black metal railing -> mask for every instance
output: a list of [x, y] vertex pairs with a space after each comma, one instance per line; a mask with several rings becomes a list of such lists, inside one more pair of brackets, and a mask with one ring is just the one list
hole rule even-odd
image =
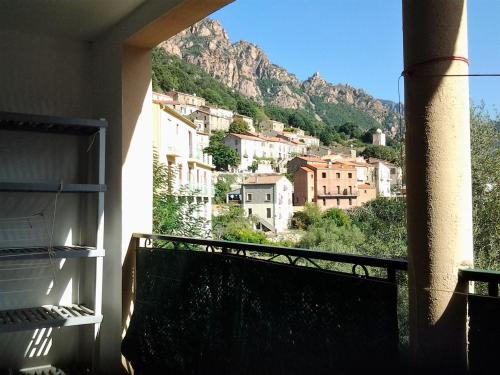
[[398, 322], [398, 272], [407, 270], [407, 261], [366, 256], [216, 240], [135, 233], [133, 237], [136, 257], [136, 279], [134, 313], [122, 347], [123, 352], [138, 374], [158, 371], [181, 373], [255, 374], [351, 373], [367, 369], [399, 369], [400, 330]]
[[464, 282], [474, 282], [474, 286], [467, 296], [469, 326], [468, 339], [469, 343], [468, 350], [468, 356], [470, 371], [471, 374], [483, 374], [492, 373], [493, 369], [497, 368], [497, 358], [500, 351], [500, 344], [498, 340], [500, 336], [500, 298], [499, 294], [500, 274], [498, 271], [475, 269], [461, 269], [459, 272], [459, 279]]
[[[189, 245], [197, 245], [197, 249], [202, 249], [208, 252], [218, 252], [256, 258], [271, 261], [279, 261], [284, 259], [292, 265], [297, 265], [312, 266], [324, 269], [332, 269], [328, 266], [337, 263], [353, 266], [350, 269], [353, 275], [364, 277], [368, 277], [375, 276], [370, 274], [370, 267], [381, 270], [385, 270], [385, 278], [391, 281], [395, 281], [396, 271], [407, 271], [408, 265], [406, 259], [376, 257], [334, 252], [285, 247], [250, 243], [235, 242], [229, 241], [171, 236], [152, 234], [134, 233], [131, 238], [144, 242], [136, 244], [140, 247], [149, 247], [154, 246], [164, 247], [168, 244], [177, 249], [194, 249]], [[319, 264], [317, 261], [323, 261], [328, 263]], [[380, 276], [380, 272], [375, 272], [375, 275]], [[364, 272], [362, 274], [358, 273], [360, 269]]]
[[459, 270], [459, 280], [470, 282], [481, 282], [487, 284], [488, 295], [491, 297], [498, 297], [499, 295], [500, 276], [500, 272], [491, 270], [475, 269], [463, 269]]
[[[371, 352], [365, 364], [373, 369], [384, 363], [395, 365], [400, 369], [406, 366], [395, 348], [399, 345], [399, 353], [404, 353], [408, 340], [408, 301], [407, 276], [408, 264], [406, 260], [218, 240], [135, 233], [133, 238], [137, 256], [137, 316], [133, 318], [132, 333], [125, 341], [133, 358], [144, 347], [158, 345], [164, 352], [160, 358], [180, 358], [220, 373], [240, 373], [231, 368], [231, 363], [244, 364], [248, 369], [247, 374], [262, 373], [261, 365], [271, 366], [273, 373], [292, 373], [317, 372], [319, 368], [311, 367], [313, 363], [328, 370], [333, 357], [336, 362], [334, 367], [344, 374], [363, 366], [363, 362], [350, 357], [350, 352], [360, 356]], [[500, 335], [500, 272], [480, 269], [461, 269], [458, 274], [460, 282], [475, 282], [475, 291], [467, 294], [469, 325], [469, 361], [471, 373], [482, 373], [494, 364], [499, 347], [497, 339]], [[228, 362], [213, 362], [209, 357], [199, 358], [195, 349], [191, 352], [171, 352], [177, 348], [195, 348], [202, 344], [204, 353], [227, 352]], [[165, 366], [179, 373], [189, 373], [181, 368], [182, 362], [159, 362], [155, 358], [142, 373], [152, 372], [155, 366]], [[273, 359], [284, 362], [282, 367], [274, 367], [276, 363], [255, 360], [272, 354]], [[301, 332], [301, 341], [297, 343], [299, 336], [288, 336], [288, 327]], [[306, 350], [309, 346], [317, 348], [324, 346], [324, 352], [311, 354]], [[275, 353], [266, 353], [264, 347], [281, 348]], [[300, 356], [293, 351], [299, 347], [304, 351]], [[223, 340], [212, 332], [223, 332]], [[148, 321], [140, 321], [140, 315], [148, 317]], [[383, 356], [388, 353], [393, 356], [392, 361]], [[314, 338], [303, 331], [314, 331]], [[161, 337], [154, 339], [156, 331], [161, 332]], [[356, 344], [350, 341], [350, 337], [356, 337]], [[190, 332], [192, 322], [197, 329]], [[176, 301], [174, 306], [169, 304], [170, 299]], [[308, 321], [311, 316], [320, 319]], [[223, 347], [229, 341], [232, 347]], [[176, 327], [182, 328], [182, 332], [175, 331]], [[330, 341], [334, 336], [338, 343]], [[357, 346], [359, 341], [365, 346]]]

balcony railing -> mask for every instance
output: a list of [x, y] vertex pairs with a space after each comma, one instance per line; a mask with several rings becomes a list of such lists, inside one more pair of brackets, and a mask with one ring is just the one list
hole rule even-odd
[[345, 373], [366, 368], [398, 368], [397, 271], [406, 269], [406, 261], [309, 250], [220, 241], [151, 235], [135, 234], [136, 256], [136, 292], [133, 315], [123, 345], [123, 351], [138, 373], [192, 373], [245, 374], [280, 373], [298, 374], [309, 373]]
[[[123, 346], [124, 355], [130, 360], [137, 373], [209, 373], [240, 374], [283, 373], [297, 374], [310, 373], [357, 373], [362, 370], [406, 371], [408, 366], [400, 356], [407, 315], [407, 292], [402, 280], [406, 280], [407, 261], [402, 259], [390, 259], [349, 254], [213, 240], [144, 234], [133, 234], [133, 241], [136, 257], [136, 290], [134, 313]], [[460, 281], [487, 282], [489, 295], [468, 294], [470, 329], [469, 361], [472, 373], [480, 373], [494, 362], [499, 349], [500, 325], [500, 299], [498, 295], [499, 273], [477, 270], [462, 270], [459, 275]]]
[[357, 197], [358, 195], [358, 189], [354, 189], [350, 190], [346, 189], [341, 190], [343, 191], [329, 191], [325, 192], [324, 190], [320, 191], [317, 193], [319, 197]]
[[206, 153], [205, 153], [201, 150], [195, 150], [190, 156], [191, 161], [195, 161], [207, 165], [212, 166], [212, 156]]

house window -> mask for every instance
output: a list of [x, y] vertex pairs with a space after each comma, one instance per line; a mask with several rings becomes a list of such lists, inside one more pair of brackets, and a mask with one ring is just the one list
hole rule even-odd
[[340, 204], [340, 199], [338, 198], [337, 197], [336, 202], [336, 203], [339, 208]]
[[326, 172], [322, 172], [322, 178], [326, 178]]
[[248, 193], [247, 196], [247, 201], [252, 201], [252, 198], [253, 194], [252, 193]]
[[348, 173], [348, 178], [352, 178], [352, 173]]
[[271, 208], [267, 208], [266, 211], [267, 214], [267, 218], [271, 218]]
[[352, 198], [349, 198], [349, 205], [352, 205]]
[[349, 186], [349, 194], [353, 195], [352, 194], [352, 186]]
[[323, 206], [326, 206], [326, 198], [323, 198]]
[[248, 211], [248, 215], [251, 216], [253, 211], [252, 212], [252, 208], [249, 208]]
[[327, 195], [326, 194], [326, 186], [323, 186], [323, 194]]
[[271, 201], [271, 195], [272, 194], [268, 193], [266, 195], [266, 201]]
[[340, 186], [337, 186], [337, 194], [340, 194]]
[[336, 173], [336, 178], [339, 179], [340, 179], [341, 175], [340, 177], [340, 173]]

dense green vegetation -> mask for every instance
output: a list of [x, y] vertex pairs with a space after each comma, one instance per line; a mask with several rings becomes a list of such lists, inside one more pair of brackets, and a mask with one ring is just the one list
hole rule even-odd
[[472, 151], [471, 155], [472, 177], [473, 209], [473, 224], [475, 265], [480, 268], [500, 270], [500, 222], [499, 218], [500, 212], [500, 132], [498, 119], [497, 123], [486, 113], [482, 107], [473, 108], [471, 115], [471, 141]]
[[236, 174], [226, 174], [219, 177], [217, 181], [214, 185], [214, 195], [213, 204], [222, 204], [226, 203], [226, 199], [227, 195], [231, 190], [231, 186], [236, 182]]
[[210, 138], [209, 145], [205, 150], [205, 151], [212, 156], [213, 163], [218, 171], [228, 171], [231, 167], [235, 167], [239, 165], [240, 157], [237, 151], [227, 146], [222, 142], [227, 133], [220, 131], [216, 131], [218, 132], [214, 132]]
[[400, 159], [401, 155], [395, 148], [386, 146], [374, 145], [367, 145], [364, 150], [359, 154], [366, 158], [375, 158], [389, 161], [397, 164]]
[[153, 159], [153, 232], [161, 234], [194, 237], [206, 237], [209, 232], [208, 224], [207, 220], [198, 214], [202, 209], [202, 205], [193, 198], [192, 192], [188, 191], [188, 187], [181, 187], [174, 195], [173, 186], [173, 182], [176, 173], [175, 169], [167, 167], [165, 164], [159, 162], [156, 152]]
[[337, 102], [337, 104], [324, 102], [322, 98], [318, 97], [312, 97], [311, 99], [314, 104], [318, 114], [326, 124], [332, 127], [338, 127], [346, 123], [352, 122], [353, 123], [358, 124], [361, 129], [366, 130], [375, 127], [381, 127], [376, 120], [367, 114], [362, 112], [351, 106]]
[[244, 133], [249, 131], [249, 129], [248, 125], [244, 120], [240, 119], [235, 119], [230, 125], [229, 129], [229, 133], [243, 134]]
[[217, 216], [214, 216], [212, 223], [213, 233], [213, 237], [216, 239], [241, 242], [265, 244], [269, 243], [264, 233], [257, 231], [253, 228], [254, 224], [254, 219], [244, 216], [244, 211], [239, 206], [227, 205], [224, 208], [225, 212]]

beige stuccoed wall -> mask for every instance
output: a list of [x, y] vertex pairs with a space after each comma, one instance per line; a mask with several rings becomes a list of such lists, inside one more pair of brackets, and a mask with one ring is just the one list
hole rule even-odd
[[150, 49], [169, 37], [180, 31], [231, 1], [227, 0], [217, 0], [208, 2], [201, 0], [176, 1], [152, 0], [144, 4], [93, 43], [92, 48], [93, 74], [94, 87], [92, 93], [94, 110], [110, 122], [107, 166], [108, 188], [105, 213], [105, 224], [108, 229], [104, 244], [109, 250], [104, 267], [103, 313], [105, 317], [102, 327], [99, 353], [100, 369], [106, 373], [116, 373], [120, 371], [120, 342], [129, 317], [133, 310], [133, 281], [130, 276], [134, 261], [129, 250], [130, 235], [134, 232], [152, 232], [152, 153], [144, 150], [151, 150], [152, 143], [151, 120], [151, 68]]
[[[472, 210], [469, 114], [469, 89], [467, 77], [432, 77], [428, 75], [455, 74], [468, 74], [468, 66], [465, 62], [446, 60], [419, 65], [411, 75], [405, 78], [405, 112], [407, 124], [406, 142], [409, 255], [410, 326], [410, 342], [413, 365], [421, 370], [443, 368], [450, 373], [460, 373], [466, 370], [466, 300], [462, 294], [468, 288], [458, 282], [458, 268], [472, 265], [473, 260], [472, 231]], [[403, 4], [405, 66], [409, 68], [416, 64], [440, 57], [468, 57], [466, 0], [437, 0], [433, 1], [405, 0]]]

